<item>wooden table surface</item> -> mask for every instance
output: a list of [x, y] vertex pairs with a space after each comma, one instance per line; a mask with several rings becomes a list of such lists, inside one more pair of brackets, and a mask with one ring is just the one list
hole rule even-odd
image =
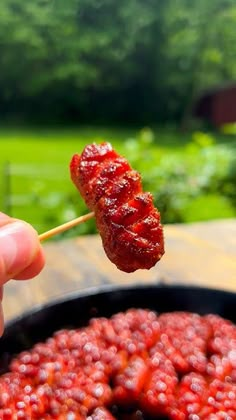
[[128, 285], [137, 283], [156, 284], [160, 282], [167, 284], [176, 284], [197, 285], [228, 290], [236, 292], [236, 219], [181, 225], [165, 225], [165, 243], [166, 253], [160, 262], [150, 270], [140, 270], [131, 274], [127, 274], [120, 271], [107, 259], [103, 250], [99, 236], [83, 236], [67, 240], [45, 243], [46, 265], [43, 271], [33, 280], [24, 282], [12, 281], [5, 286], [3, 305], [6, 319], [9, 319], [37, 305], [41, 305], [67, 293], [93, 286], [98, 286], [112, 284]]

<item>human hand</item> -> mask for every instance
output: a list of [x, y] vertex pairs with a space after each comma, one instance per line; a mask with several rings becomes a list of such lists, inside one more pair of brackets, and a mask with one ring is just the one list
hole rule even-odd
[[20, 220], [14, 219], [0, 212], [0, 336], [2, 335], [4, 327], [2, 304], [1, 304], [3, 293], [3, 286], [9, 279], [22, 280], [29, 279], [36, 276], [42, 269], [44, 265], [44, 255], [37, 233], [30, 224]]

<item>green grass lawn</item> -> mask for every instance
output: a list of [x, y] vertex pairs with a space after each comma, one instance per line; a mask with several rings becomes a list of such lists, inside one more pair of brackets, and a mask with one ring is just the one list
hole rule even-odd
[[[76, 192], [70, 180], [69, 173], [69, 163], [72, 156], [76, 152], [80, 153], [84, 146], [93, 141], [110, 141], [118, 151], [126, 156], [134, 167], [142, 173], [145, 187], [153, 193], [157, 204], [163, 214], [165, 222], [204, 220], [225, 217], [235, 217], [235, 210], [231, 198], [233, 191], [225, 192], [224, 182], [229, 170], [231, 158], [235, 149], [235, 138], [218, 135], [213, 138], [202, 133], [193, 135], [189, 134], [183, 135], [167, 129], [157, 129], [152, 132], [148, 130], [141, 131], [134, 129], [84, 127], [69, 129], [35, 129], [0, 129], [0, 169], [2, 173], [0, 185], [0, 201], [2, 210], [10, 212], [15, 217], [23, 218], [34, 225], [37, 230], [41, 232], [87, 211], [82, 200]], [[86, 233], [95, 231], [94, 222], [91, 221], [68, 234]], [[227, 189], [233, 188], [230, 182]], [[5, 174], [9, 169], [10, 177]]]

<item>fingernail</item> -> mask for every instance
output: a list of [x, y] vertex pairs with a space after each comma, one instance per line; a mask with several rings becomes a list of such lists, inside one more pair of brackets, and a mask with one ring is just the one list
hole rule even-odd
[[3, 277], [5, 276], [6, 280], [10, 279], [19, 273], [31, 264], [32, 261], [38, 250], [39, 243], [36, 231], [32, 227], [26, 223], [19, 221], [15, 221], [4, 226], [0, 228], [0, 255], [3, 261], [3, 265], [5, 273], [3, 273]]

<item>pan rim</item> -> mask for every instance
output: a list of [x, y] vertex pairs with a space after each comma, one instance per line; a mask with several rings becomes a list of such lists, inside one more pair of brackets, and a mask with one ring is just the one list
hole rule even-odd
[[24, 321], [27, 317], [31, 317], [35, 316], [42, 311], [61, 305], [66, 302], [72, 301], [92, 296], [95, 297], [98, 295], [107, 294], [118, 292], [120, 293], [125, 292], [140, 291], [150, 289], [161, 290], [163, 289], [167, 291], [169, 290], [173, 292], [175, 289], [178, 294], [182, 290], [185, 292], [197, 292], [217, 294], [226, 297], [235, 297], [236, 301], [236, 292], [230, 291], [228, 290], [202, 286], [192, 285], [184, 285], [180, 283], [176, 284], [167, 284], [160, 282], [156, 284], [151, 283], [146, 285], [146, 283], [127, 285], [118, 285], [106, 284], [98, 286], [92, 286], [87, 288], [65, 293], [64, 295], [54, 297], [50, 301], [35, 305], [20, 314], [13, 317], [5, 322], [5, 331], [11, 328], [17, 323]]

